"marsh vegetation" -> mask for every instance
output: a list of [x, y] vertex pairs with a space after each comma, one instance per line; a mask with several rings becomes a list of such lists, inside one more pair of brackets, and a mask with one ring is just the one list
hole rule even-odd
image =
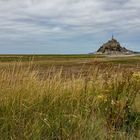
[[[38, 140], [92, 140], [96, 139], [103, 140], [112, 140], [116, 139], [121, 140], [136, 140], [140, 138], [140, 127], [139, 129], [140, 121], [140, 80], [139, 63], [132, 63], [132, 59], [138, 62], [139, 58], [138, 56], [127, 59], [114, 58], [110, 58], [81, 56], [82, 57], [74, 56], [69, 57], [65, 56], [61, 57], [57, 56], [56, 58], [52, 56], [38, 56], [33, 59], [29, 57], [23, 61], [18, 57], [14, 58], [10, 57], [2, 57], [0, 65], [0, 139], [3, 140], [31, 140], [29, 139]], [[125, 59], [128, 61], [124, 64]], [[118, 63], [122, 60], [123, 63]], [[43, 57], [43, 59], [39, 58]]]

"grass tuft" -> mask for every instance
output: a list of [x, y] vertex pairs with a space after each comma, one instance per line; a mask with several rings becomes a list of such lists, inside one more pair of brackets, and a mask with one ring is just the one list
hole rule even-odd
[[97, 139], [101, 140], [116, 139], [139, 139], [139, 128], [140, 120], [139, 103], [138, 105], [140, 94], [140, 77], [139, 73], [135, 73], [123, 71], [105, 70], [103, 71], [96, 67], [91, 72], [86, 74], [86, 77], [79, 74], [78, 76], [72, 75], [68, 77], [63, 76], [63, 68], [59, 71], [57, 70], [55, 74], [52, 74], [50, 69], [43, 78], [38, 72], [38, 69], [30, 64], [24, 69], [21, 64], [17, 63], [8, 69], [6, 68], [1, 69], [0, 73], [0, 139], [5, 140], [31, 140], [29, 139], [38, 140], [45, 140], [43, 139], [52, 140], [92, 140]]

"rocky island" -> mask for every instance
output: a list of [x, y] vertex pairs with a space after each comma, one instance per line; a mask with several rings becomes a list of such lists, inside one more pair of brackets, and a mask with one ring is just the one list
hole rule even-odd
[[133, 51], [129, 50], [124, 47], [122, 47], [118, 41], [112, 36], [112, 39], [108, 41], [108, 42], [104, 44], [97, 50], [96, 54], [100, 54], [113, 55], [130, 55], [134, 53]]

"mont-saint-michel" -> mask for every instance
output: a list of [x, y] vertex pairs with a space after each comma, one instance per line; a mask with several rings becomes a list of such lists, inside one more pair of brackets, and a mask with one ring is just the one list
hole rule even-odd
[[121, 44], [117, 41], [118, 40], [113, 37], [115, 36], [112, 36], [111, 40], [110, 40], [106, 43], [105, 43], [97, 50], [96, 54], [100, 54], [111, 55], [131, 55], [135, 53], [131, 50], [127, 49], [126, 48], [121, 46]]

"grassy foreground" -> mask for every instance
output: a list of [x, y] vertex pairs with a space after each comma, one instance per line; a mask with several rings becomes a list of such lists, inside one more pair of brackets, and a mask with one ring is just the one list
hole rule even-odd
[[140, 72], [123, 71], [110, 69], [111, 70], [102, 70], [97, 67], [92, 68], [91, 72], [87, 73], [86, 77], [83, 77], [80, 71], [77, 76], [73, 75], [69, 77], [62, 76], [62, 70], [57, 71], [53, 76], [49, 68], [47, 74], [44, 78], [40, 76], [37, 70], [30, 65], [25, 69], [18, 63], [11, 66], [10, 70], [6, 68], [0, 69], [0, 140], [115, 140], [113, 139], [120, 140], [136, 140], [140, 138], [139, 132], [140, 118]]

